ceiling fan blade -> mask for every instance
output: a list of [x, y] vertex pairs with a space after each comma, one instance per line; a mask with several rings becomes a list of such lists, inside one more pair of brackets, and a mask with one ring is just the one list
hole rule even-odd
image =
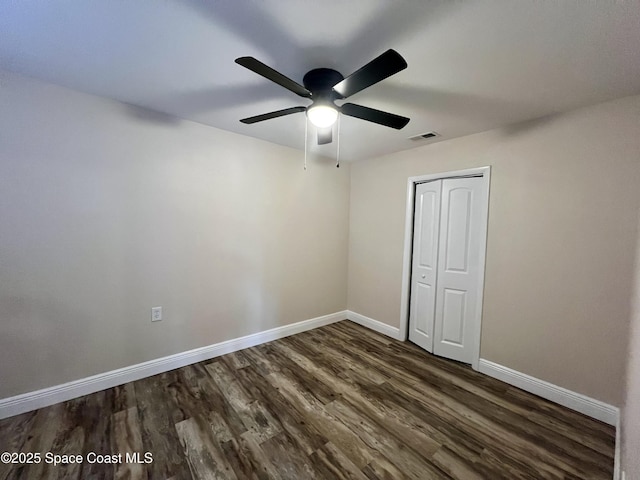
[[300, 106], [299, 106], [271, 112], [251, 117], [246, 118], [239, 120], [243, 123], [247, 124], [251, 124], [283, 116], [291, 114], [305, 111], [307, 107]]
[[345, 103], [340, 108], [341, 113], [350, 116], [396, 129], [402, 129], [410, 120], [409, 118], [374, 109], [350, 103]]
[[312, 96], [311, 92], [301, 85], [256, 59], [252, 57], [240, 57], [235, 60], [236, 63], [272, 81], [300, 96], [308, 98]]
[[332, 127], [329, 127], [325, 128], [318, 128], [317, 131], [318, 145], [323, 145], [328, 144], [332, 142]]
[[390, 49], [385, 52], [355, 72], [333, 86], [333, 90], [339, 94], [344, 98], [348, 97], [368, 87], [373, 85], [390, 76], [406, 68], [407, 64], [403, 57], [393, 49]]

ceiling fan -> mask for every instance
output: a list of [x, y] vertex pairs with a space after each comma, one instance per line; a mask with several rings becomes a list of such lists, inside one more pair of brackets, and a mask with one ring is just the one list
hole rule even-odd
[[336, 105], [334, 101], [344, 99], [373, 85], [408, 67], [403, 57], [392, 48], [385, 52], [346, 78], [335, 70], [327, 68], [319, 68], [311, 70], [305, 74], [301, 85], [252, 57], [242, 57], [235, 59], [236, 63], [280, 85], [301, 97], [310, 99], [313, 103], [308, 106], [297, 106], [246, 118], [239, 120], [243, 123], [251, 124], [287, 115], [305, 111], [310, 122], [318, 128], [318, 145], [332, 143], [332, 126], [338, 118], [339, 113], [396, 129], [401, 129], [409, 122], [409, 118], [351, 103]]

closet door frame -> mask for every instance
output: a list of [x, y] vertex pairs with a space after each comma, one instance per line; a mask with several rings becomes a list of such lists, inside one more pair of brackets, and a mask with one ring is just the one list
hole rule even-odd
[[480, 262], [479, 268], [481, 273], [478, 280], [478, 304], [476, 310], [474, 336], [472, 343], [473, 352], [472, 361], [472, 368], [477, 371], [479, 367], [482, 314], [484, 291], [484, 286], [489, 200], [491, 166], [484, 166], [475, 168], [409, 177], [407, 183], [405, 230], [401, 299], [400, 326], [399, 338], [406, 341], [408, 337], [412, 259], [415, 193], [417, 184], [435, 180], [450, 178], [476, 176], [482, 179], [482, 185], [480, 203], [480, 232], [479, 236]]

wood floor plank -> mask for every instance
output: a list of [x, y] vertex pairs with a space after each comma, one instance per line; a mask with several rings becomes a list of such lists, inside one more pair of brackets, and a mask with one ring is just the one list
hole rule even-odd
[[202, 411], [217, 411], [225, 420], [227, 424], [237, 438], [248, 430], [242, 420], [231, 404], [223, 394], [224, 386], [222, 390], [215, 384], [208, 371], [206, 363], [202, 362], [190, 366], [190, 369], [180, 369], [181, 374], [180, 379], [186, 383], [190, 390], [196, 396], [197, 400], [194, 404], [197, 415]]
[[[74, 415], [66, 420], [71, 425], [82, 426], [84, 437], [82, 454], [86, 457], [90, 452], [109, 454], [111, 450], [111, 413], [113, 413], [116, 401], [115, 390], [108, 389], [67, 402], [67, 413]], [[115, 468], [113, 464], [102, 464], [83, 462], [81, 471], [80, 478], [99, 478], [103, 475], [111, 478]], [[63, 435], [59, 440], [64, 444], [65, 440]], [[73, 451], [69, 453], [78, 453]]]
[[259, 465], [262, 474], [266, 475], [266, 478], [273, 480], [289, 480], [285, 477], [282, 477], [271, 461], [267, 456], [252, 433], [253, 432], [246, 432], [241, 436], [239, 441], [245, 451], [249, 452], [251, 458], [255, 465]]
[[[598, 450], [577, 448], [578, 442], [544, 426], [534, 426], [528, 416], [529, 411], [516, 407], [502, 400], [498, 396], [457, 379], [452, 379], [450, 375], [444, 375], [436, 369], [426, 369], [406, 356], [396, 362], [392, 360], [388, 363], [398, 368], [405, 368], [412, 372], [420, 380], [412, 385], [442, 393], [446, 397], [454, 398], [472, 410], [498, 425], [527, 439], [536, 445], [543, 446], [550, 452], [556, 452], [561, 456], [570, 452], [569, 458], [576, 457], [573, 463], [577, 468], [589, 466], [585, 471], [590, 471], [602, 463], [606, 463], [607, 459]], [[604, 470], [603, 474], [610, 473]]]
[[344, 331], [348, 336], [363, 338], [361, 337], [366, 337], [382, 345], [387, 346], [393, 343], [393, 340], [386, 336], [374, 331], [360, 326], [352, 322], [340, 322], [329, 325], [326, 331]]
[[[381, 453], [386, 459], [404, 472], [411, 478], [418, 480], [427, 479], [451, 479], [446, 473], [434, 465], [430, 460], [434, 453], [428, 444], [424, 446], [424, 450], [420, 448], [416, 449], [405, 448], [404, 444], [393, 436], [387, 434], [375, 423], [358, 414], [352, 407], [342, 400], [337, 400], [326, 406], [327, 410], [338, 418], [346, 425], [373, 450]], [[390, 456], [387, 452], [394, 452]]]
[[[117, 412], [111, 416], [111, 448], [110, 452], [117, 452], [126, 458], [126, 453], [144, 456], [144, 452], [140, 422], [136, 406], [131, 408]], [[148, 478], [145, 464], [139, 463], [128, 463], [126, 461], [115, 465], [114, 480], [144, 480]]]
[[[66, 411], [69, 403], [60, 403], [37, 411], [30, 431], [27, 435], [24, 443], [19, 451], [24, 452], [38, 452], [44, 454], [47, 452], [52, 452], [55, 440], [60, 436], [60, 433], [68, 429], [68, 425], [66, 422]], [[8, 478], [40, 479], [41, 478], [57, 478], [57, 468], [44, 462], [35, 464], [18, 465], [17, 469], [9, 472]]]
[[537, 410], [532, 410], [532, 406], [508, 400], [505, 393], [514, 387], [507, 388], [502, 391], [497, 391], [493, 388], [486, 388], [486, 383], [482, 384], [478, 380], [478, 374], [470, 375], [466, 377], [460, 374], [460, 368], [450, 369], [451, 365], [445, 364], [437, 365], [424, 363], [424, 355], [402, 355], [399, 359], [398, 367], [403, 368], [408, 365], [412, 366], [414, 372], [422, 371], [421, 382], [432, 383], [439, 388], [447, 388], [450, 395], [460, 398], [461, 395], [468, 399], [473, 406], [483, 406], [487, 412], [494, 412], [498, 415], [502, 412], [510, 417], [506, 421], [512, 424], [515, 418], [520, 423], [534, 422], [541, 428], [529, 428], [530, 432], [540, 432], [545, 441], [550, 441], [555, 444], [564, 444], [571, 451], [574, 447], [573, 442], [581, 443], [591, 449], [583, 460], [590, 461], [595, 456], [601, 455], [601, 450], [610, 451], [611, 445], [608, 438], [604, 442], [601, 436], [595, 437], [591, 434], [578, 437], [572, 435], [573, 430], [570, 424], [551, 416], [542, 414]]
[[243, 354], [247, 357], [254, 367], [257, 368], [261, 375], [266, 376], [276, 371], [279, 371], [279, 366], [276, 364], [269, 361], [268, 358], [269, 351], [275, 342], [271, 342], [243, 350]]
[[205, 480], [218, 480], [223, 479], [236, 480], [237, 478], [231, 466], [211, 435], [210, 432], [200, 419], [196, 418], [190, 418], [176, 424], [175, 427], [193, 478]]
[[245, 442], [240, 441], [242, 437], [236, 437], [223, 417], [216, 410], [209, 412], [208, 418], [212, 431], [212, 435], [217, 444], [239, 479], [265, 480], [269, 478], [267, 467], [258, 463], [251, 451], [246, 446]]
[[391, 373], [393, 378], [401, 378], [407, 383], [413, 383], [418, 380], [413, 374], [402, 369], [390, 368], [386, 361], [389, 349], [385, 345], [383, 349], [377, 344], [372, 345], [362, 338], [350, 338], [340, 330], [338, 333], [331, 341], [324, 344], [324, 347], [328, 349], [334, 354], [337, 352], [343, 352], [347, 355], [353, 358], [354, 361], [363, 365], [375, 372], [380, 372]]
[[243, 351], [238, 351], [222, 356], [221, 360], [226, 362], [231, 369], [236, 370], [244, 368], [251, 365], [251, 361]]
[[423, 401], [440, 417], [449, 422], [457, 421], [468, 435], [487, 445], [491, 445], [503, 452], [508, 452], [509, 456], [523, 463], [531, 471], [538, 469], [542, 479], [548, 475], [561, 477], [565, 468], [572, 473], [576, 473], [570, 465], [564, 464], [548, 463], [551, 459], [546, 451], [536, 444], [526, 442], [504, 428], [473, 412], [468, 408], [451, 398], [445, 399], [433, 391], [417, 390], [412, 387], [397, 383], [383, 385], [385, 394], [390, 395], [400, 392], [403, 398], [415, 403]]
[[375, 383], [382, 383], [390, 379], [390, 376], [381, 371], [369, 368], [338, 349], [327, 350], [326, 345], [330, 344], [330, 340], [324, 336], [316, 336], [312, 334], [315, 332], [306, 332], [310, 334], [308, 341], [304, 341], [295, 337], [288, 337], [284, 343], [291, 346], [300, 352], [304, 352], [308, 355], [312, 353], [316, 363], [321, 365], [324, 369], [330, 369], [332, 374], [339, 376], [343, 376], [348, 372], [355, 372]]
[[531, 416], [543, 417], [546, 424], [559, 425], [564, 429], [574, 432], [577, 427], [584, 434], [579, 437], [582, 439], [592, 439], [599, 443], [593, 448], [607, 452], [612, 451], [614, 444], [615, 436], [612, 435], [612, 427], [602, 422], [598, 421], [576, 412], [530, 394], [514, 387], [508, 387], [504, 395], [505, 401], [519, 404], [529, 408]]
[[277, 412], [277, 417], [280, 422], [282, 430], [286, 432], [293, 438], [296, 443], [296, 448], [306, 455], [310, 455], [316, 450], [326, 443], [327, 441], [314, 426], [306, 422], [306, 417], [298, 412], [282, 395], [279, 391], [270, 384], [265, 377], [260, 376], [252, 367], [248, 367], [237, 373], [238, 377], [245, 388], [253, 390], [255, 396], [261, 398], [264, 404], [273, 406], [271, 412]]
[[[449, 446], [461, 455], [474, 457], [482, 451], [483, 447], [480, 442], [473, 443], [471, 439], [439, 419], [435, 422], [430, 423], [421, 421], [406, 411], [400, 414], [397, 409], [390, 408], [380, 399], [366, 394], [373, 385], [366, 379], [364, 384], [357, 385], [341, 383], [335, 378], [332, 386], [343, 395], [349, 398], [369, 415], [384, 424], [388, 432], [396, 434], [401, 439], [413, 438], [421, 445], [428, 449], [431, 444], [434, 451], [447, 441], [449, 436], [457, 440]], [[327, 378], [327, 372], [322, 372], [321, 368], [311, 364], [306, 360], [302, 360], [302, 353], [288, 350], [290, 356], [298, 361], [305, 361], [308, 369], [321, 378]], [[433, 423], [438, 426], [445, 426], [444, 433], [432, 428]], [[288, 345], [281, 345], [280, 348], [287, 351]], [[379, 390], [374, 385], [374, 390]]]
[[248, 391], [244, 388], [225, 364], [221, 362], [213, 362], [205, 367], [226, 398], [242, 421], [248, 431], [252, 432], [254, 436], [262, 442], [280, 433], [282, 429], [278, 421], [258, 399], [252, 398]]
[[135, 396], [135, 387], [133, 383], [129, 383], [117, 386], [112, 389], [113, 395], [113, 403], [114, 401], [113, 411], [114, 413], [128, 409], [136, 406], [137, 404]]
[[[581, 436], [577, 438], [570, 438], [565, 435], [567, 425], [559, 425], [544, 420], [545, 417], [517, 404], [504, 400], [504, 397], [475, 384], [474, 379], [465, 380], [463, 376], [437, 367], [433, 365], [425, 365], [424, 360], [420, 362], [406, 355], [397, 357], [391, 356], [389, 364], [399, 369], [408, 369], [418, 378], [420, 383], [445, 392], [450, 397], [459, 399], [476, 410], [507, 426], [517, 430], [519, 435], [530, 436], [531, 441], [538, 444], [548, 444], [550, 449], [557, 450], [561, 452], [574, 452], [577, 461], [581, 464], [588, 463], [595, 465], [608, 462], [606, 458], [597, 458], [605, 456], [601, 452], [603, 444], [589, 436]], [[591, 448], [585, 449], [576, 449], [576, 442]], [[531, 423], [537, 421], [539, 428], [534, 427]], [[611, 451], [610, 445], [606, 445], [605, 451]]]
[[[29, 435], [34, 431], [34, 422], [38, 413], [43, 410], [29, 412], [12, 417], [0, 420], [0, 452], [9, 452], [11, 453], [25, 451], [23, 447]], [[16, 478], [15, 473], [15, 469], [12, 464], [0, 462], [0, 480], [6, 480], [10, 478]]]
[[[594, 469], [599, 469], [603, 475], [611, 475], [610, 463], [593, 457], [601, 456], [600, 452], [580, 449], [577, 457], [573, 448], [577, 442], [555, 435], [551, 431], [542, 430], [532, 439], [532, 444], [537, 447], [539, 443], [551, 444], [546, 453], [559, 450], [560, 455], [557, 461], [559, 467], [568, 474], [578, 475], [583, 474], [595, 475]], [[428, 370], [424, 371], [406, 360], [408, 359], [385, 355], [386, 367], [397, 373], [393, 382], [400, 382], [404, 385], [414, 385], [434, 377], [427, 375]], [[383, 366], [379, 360], [383, 352], [374, 350], [380, 347], [369, 340], [359, 338], [358, 342], [365, 347], [359, 352], [361, 361], [366, 361], [373, 365]], [[502, 427], [517, 428], [518, 423], [525, 423], [528, 419], [521, 419], [517, 423], [513, 417], [510, 422], [504, 421]], [[467, 404], [477, 407], [483, 400], [477, 396]], [[567, 453], [568, 449], [574, 451], [573, 455], [562, 457], [562, 452]], [[518, 433], [525, 435], [531, 435], [526, 431], [521, 429]], [[456, 398], [460, 396], [450, 392], [449, 398]], [[488, 412], [494, 416], [495, 410], [487, 409], [484, 413]], [[441, 385], [430, 385], [440, 390]], [[585, 463], [592, 464], [590, 469]], [[549, 437], [557, 443], [550, 442]], [[500, 415], [499, 409], [496, 414]], [[458, 393], [465, 391], [461, 389]]]
[[400, 438], [412, 438], [420, 446], [428, 442], [447, 446], [463, 457], [475, 458], [482, 453], [484, 447], [482, 443], [470, 435], [456, 423], [449, 422], [430, 409], [404, 398], [400, 393], [398, 397], [386, 395], [381, 391], [388, 383], [371, 388], [368, 384], [359, 384], [357, 392], [365, 400], [360, 400], [359, 404], [363, 409], [368, 403], [375, 406], [373, 413], [378, 412], [384, 425], [388, 427], [391, 432], [396, 431]]
[[335, 445], [355, 464], [361, 469], [376, 456], [377, 452], [368, 446], [346, 426], [327, 411], [322, 403], [299, 389], [295, 382], [279, 373], [275, 372], [268, 376], [271, 383], [276, 386], [294, 408], [300, 413], [305, 415], [306, 421], [314, 426], [321, 434]]
[[[441, 448], [441, 444], [422, 432], [423, 425], [407, 422], [409, 416], [405, 415], [399, 416], [378, 402], [373, 402], [364, 396], [358, 385], [346, 382], [339, 378], [332, 377], [330, 369], [324, 370], [323, 365], [316, 365], [299, 351], [294, 351], [284, 344], [280, 347], [294, 360], [305, 364], [305, 368], [324, 381], [334, 389], [358, 411], [358, 418], [366, 419], [380, 426], [390, 438], [394, 437], [401, 442], [408, 442], [411, 448], [413, 442], [420, 445], [416, 453], [429, 456]], [[369, 383], [374, 388], [378, 383]], [[395, 451], [392, 447], [387, 449]]]
[[371, 480], [402, 480], [411, 478], [386, 459], [386, 457], [380, 456], [375, 458], [366, 466], [362, 470], [366, 477]]
[[394, 480], [398, 479], [523, 480], [608, 480], [612, 477], [615, 434], [614, 428], [481, 374], [460, 363], [432, 356], [410, 342], [399, 342], [348, 321], [343, 321], [66, 402], [0, 421], [0, 451], [122, 454], [135, 451], [152, 453], [154, 463], [122, 465], [88, 463], [53, 466], [46, 464], [24, 465], [0, 464], [0, 480], [54, 478], [84, 479], [143, 478], [167, 480], [198, 478], [269, 480], [313, 479]]
[[[69, 429], [58, 435], [52, 447], [51, 451], [59, 455], [74, 455], [84, 450], [85, 430], [80, 426], [71, 426], [70, 424]], [[80, 473], [84, 470], [89, 470], [85, 464], [81, 463], [70, 463], [62, 463], [51, 470], [55, 478], [73, 480], [85, 478], [90, 478], [91, 472], [85, 476]]]
[[175, 419], [184, 416], [173, 412], [173, 401], [168, 392], [168, 385], [176, 381], [175, 375], [166, 375], [162, 374], [143, 379], [135, 382], [135, 391], [142, 430], [142, 440], [145, 451], [153, 454], [154, 462], [148, 465], [148, 474], [151, 479], [165, 479], [174, 476], [181, 478], [189, 478], [190, 474], [187, 462], [175, 428]]
[[473, 468], [474, 458], [470, 463], [468, 459], [462, 458], [444, 446], [432, 455], [432, 462], [452, 478], [463, 478], [466, 480], [482, 480], [485, 478], [479, 473], [474, 471]]
[[323, 476], [315, 467], [311, 459], [305, 455], [301, 455], [296, 449], [291, 437], [285, 431], [275, 436], [260, 444], [260, 447], [279, 474], [282, 479], [297, 479], [324, 480]]
[[280, 342], [274, 343], [269, 349], [264, 351], [265, 355], [270, 362], [279, 366], [278, 371], [292, 378], [296, 378], [300, 388], [312, 395], [320, 401], [325, 404], [335, 399], [336, 394], [330, 386], [323, 382], [314, 375], [310, 375], [307, 369], [312, 362], [302, 358], [293, 358], [290, 354], [290, 350], [283, 350], [288, 339], [284, 339]]
[[311, 458], [323, 479], [350, 480], [367, 480], [366, 475], [337, 448], [330, 442], [328, 442], [310, 455]]

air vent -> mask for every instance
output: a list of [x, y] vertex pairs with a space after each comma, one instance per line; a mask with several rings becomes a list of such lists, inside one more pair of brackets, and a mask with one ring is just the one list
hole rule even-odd
[[428, 139], [439, 136], [439, 134], [435, 132], [431, 131], [432, 132], [427, 132], [422, 134], [411, 137], [410, 136], [410, 140], [417, 141]]

